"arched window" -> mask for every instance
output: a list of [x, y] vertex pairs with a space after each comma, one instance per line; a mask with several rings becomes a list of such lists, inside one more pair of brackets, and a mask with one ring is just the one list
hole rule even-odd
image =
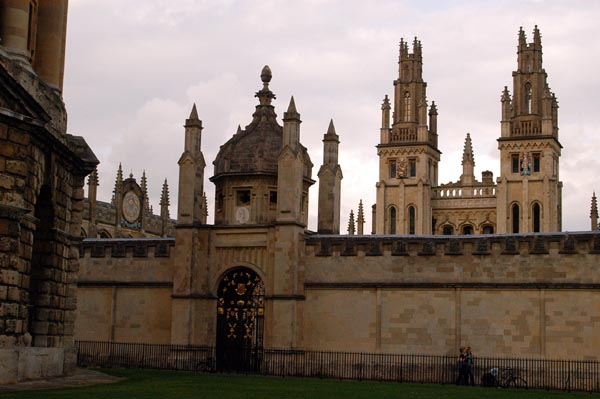
[[515, 233], [519, 233], [519, 222], [520, 214], [519, 205], [515, 203], [512, 207], [512, 232]]
[[485, 225], [483, 228], [482, 233], [485, 234], [494, 234], [494, 229], [492, 225]]
[[452, 235], [454, 234], [454, 230], [452, 226], [451, 225], [447, 225], [443, 226], [442, 234], [444, 235]]
[[470, 225], [464, 225], [462, 229], [462, 234], [465, 235], [472, 235], [473, 233], [473, 227]]
[[396, 234], [396, 209], [395, 207], [391, 207], [389, 211], [389, 219], [390, 219], [389, 223], [390, 227], [389, 232], [391, 234]]
[[532, 90], [531, 85], [530, 83], [526, 83], [525, 88], [525, 99], [526, 113], [531, 115], [532, 111]]
[[410, 94], [407, 90], [404, 95], [404, 121], [410, 121], [411, 119], [411, 101]]
[[532, 207], [533, 221], [533, 232], [540, 232], [540, 225], [541, 211], [540, 206], [538, 203], [534, 203]]
[[409, 218], [409, 228], [408, 230], [409, 234], [415, 234], [415, 227], [416, 223], [415, 222], [416, 216], [415, 207], [413, 206], [409, 206], [408, 210]]

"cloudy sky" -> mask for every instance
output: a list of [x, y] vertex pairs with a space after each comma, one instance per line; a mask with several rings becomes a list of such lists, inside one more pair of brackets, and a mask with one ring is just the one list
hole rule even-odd
[[[559, 99], [559, 138], [563, 148], [560, 172], [563, 188], [563, 229], [569, 231], [588, 230], [591, 191], [600, 189], [600, 97], [600, 1], [507, 1], [293, 0], [70, 0], [64, 97], [69, 113], [69, 132], [84, 136], [101, 161], [99, 199], [109, 201], [119, 161], [127, 175], [131, 172], [139, 179], [144, 169], [149, 182], [150, 201], [157, 212], [162, 182], [168, 178], [171, 195], [171, 217], [176, 216], [178, 171], [177, 162], [183, 148], [183, 124], [195, 102], [204, 125], [202, 147], [207, 164], [205, 181], [211, 221], [214, 207], [214, 189], [208, 179], [213, 173], [212, 163], [220, 146], [235, 132], [238, 125], [247, 126], [257, 101], [253, 95], [260, 87], [260, 70], [267, 63], [274, 73], [271, 88], [277, 97], [273, 105], [281, 118], [293, 94], [302, 119], [301, 140], [308, 149], [317, 171], [322, 161], [322, 138], [332, 117], [340, 140], [340, 162], [345, 177], [342, 183], [342, 231], [346, 230], [348, 216], [362, 198], [367, 210], [375, 200], [375, 183], [378, 179], [376, 145], [379, 139], [381, 101], [385, 94], [391, 95], [397, 71], [398, 41], [418, 36], [423, 45], [425, 79], [428, 83], [428, 101], [434, 100], [438, 107], [439, 146], [442, 152], [440, 183], [458, 180], [461, 173], [460, 161], [466, 132], [472, 133], [477, 177], [484, 169], [499, 174], [499, 160], [496, 141], [500, 133], [500, 95], [504, 85], [512, 86], [512, 71], [516, 69], [516, 50], [518, 26], [523, 26], [530, 42], [535, 23], [541, 29], [548, 83]], [[309, 229], [316, 230], [317, 183], [311, 191]], [[370, 213], [365, 230], [370, 231]]]

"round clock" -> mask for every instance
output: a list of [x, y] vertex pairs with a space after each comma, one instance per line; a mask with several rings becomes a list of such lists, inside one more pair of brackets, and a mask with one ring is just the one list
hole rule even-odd
[[249, 212], [248, 208], [244, 207], [239, 207], [238, 209], [237, 207], [235, 218], [236, 216], [236, 221], [241, 224], [244, 224], [248, 222], [249, 218]]
[[123, 197], [123, 201], [122, 208], [123, 216], [128, 223], [134, 223], [138, 220], [140, 212], [140, 201], [138, 196], [132, 191], [128, 191]]

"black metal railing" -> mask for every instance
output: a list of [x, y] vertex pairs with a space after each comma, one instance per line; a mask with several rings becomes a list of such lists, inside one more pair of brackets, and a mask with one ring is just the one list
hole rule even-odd
[[[285, 349], [250, 349], [234, 364], [219, 364], [214, 347], [204, 346], [77, 341], [78, 356], [77, 360], [80, 367], [113, 367], [182, 370], [201, 372], [234, 372], [253, 374], [344, 379], [447, 384], [456, 383], [458, 374], [455, 356], [337, 352]], [[494, 376], [494, 383], [508, 386], [513, 376], [518, 388], [576, 391], [600, 392], [600, 362], [595, 361], [476, 357], [473, 368], [476, 384], [481, 384], [484, 377]]]

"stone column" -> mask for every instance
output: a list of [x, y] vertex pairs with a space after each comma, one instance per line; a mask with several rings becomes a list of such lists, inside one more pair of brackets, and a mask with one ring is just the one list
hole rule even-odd
[[31, 55], [29, 46], [31, 38], [30, 26], [33, 27], [30, 23], [32, 16], [33, 9], [29, 0], [3, 0], [0, 6], [0, 37], [2, 41], [1, 45], [5, 47], [12, 53], [25, 61], [29, 62]]
[[33, 55], [33, 68], [43, 81], [57, 90], [62, 91], [64, 70], [67, 15], [68, 0], [53, 0], [51, 1], [40, 1], [38, 8], [38, 19], [36, 41], [36, 49]]

